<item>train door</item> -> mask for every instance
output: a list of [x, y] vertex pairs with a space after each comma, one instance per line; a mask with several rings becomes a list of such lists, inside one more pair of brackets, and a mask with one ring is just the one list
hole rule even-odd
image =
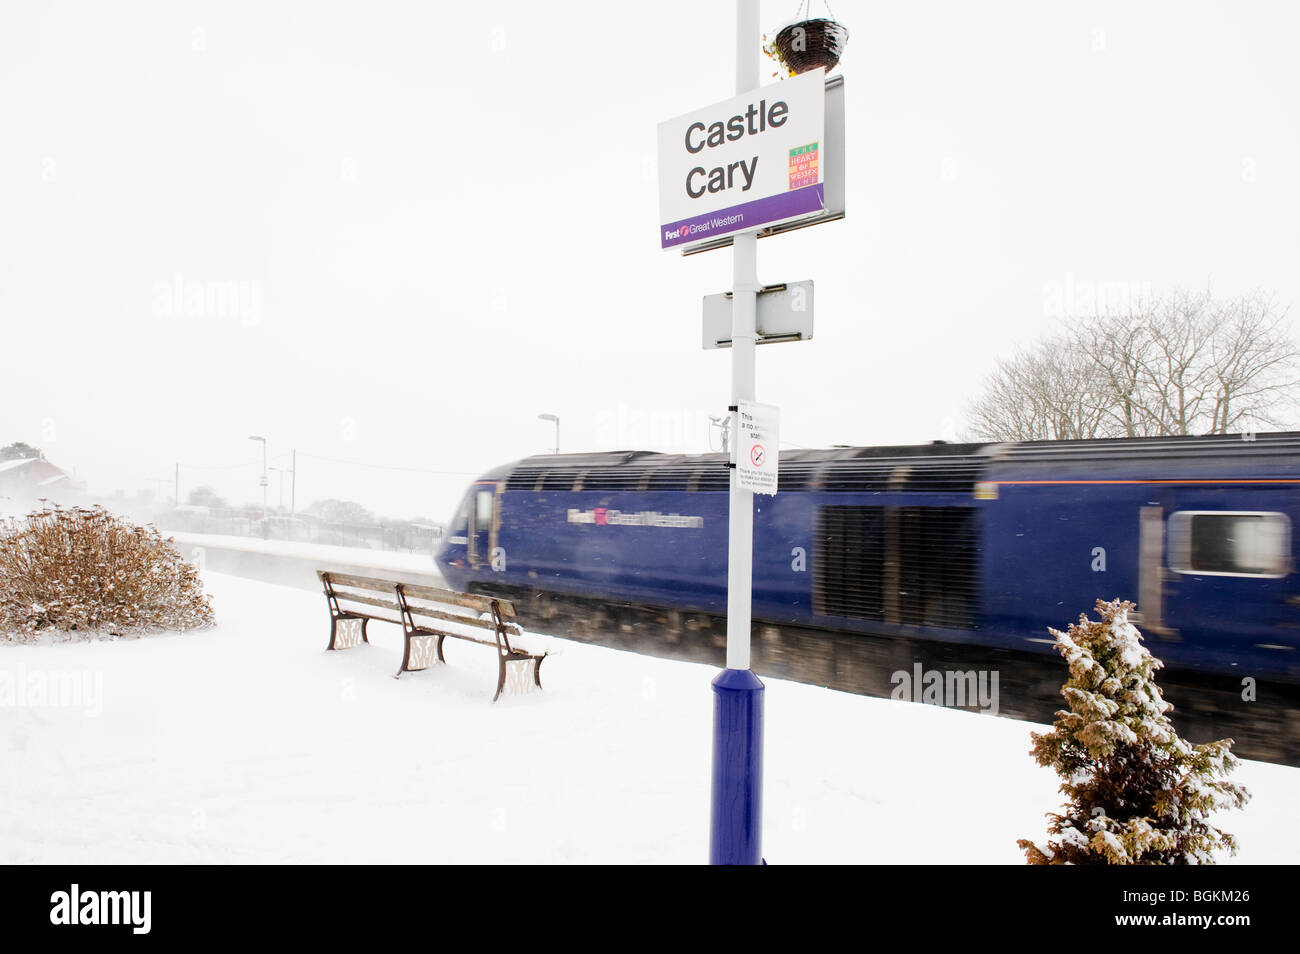
[[498, 503], [495, 484], [476, 484], [469, 503], [468, 540], [467, 555], [470, 566], [477, 568], [490, 564], [496, 543], [496, 528], [498, 524], [496, 510]]
[[[1157, 639], [1153, 649], [1162, 641], [1195, 642], [1197, 661], [1229, 666], [1246, 665], [1278, 654], [1289, 658], [1277, 660], [1285, 670], [1300, 650], [1300, 611], [1296, 606], [1300, 579], [1294, 571], [1292, 522], [1279, 501], [1252, 500], [1249, 509], [1229, 510], [1199, 499], [1166, 499], [1163, 511], [1163, 557], [1157, 590], [1150, 571], [1143, 574], [1139, 598], [1155, 609], [1153, 620], [1147, 620], [1146, 608], [1139, 605], [1144, 623]], [[1146, 569], [1157, 550], [1158, 529], [1149, 507], [1144, 510], [1139, 549]]]

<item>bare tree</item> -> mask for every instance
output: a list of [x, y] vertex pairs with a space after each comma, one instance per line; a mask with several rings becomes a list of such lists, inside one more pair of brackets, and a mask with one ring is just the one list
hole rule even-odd
[[1278, 312], [1271, 298], [1258, 295], [1225, 304], [1218, 309], [1219, 332], [1214, 343], [1215, 390], [1211, 418], [1211, 433], [1226, 433], [1261, 424], [1284, 428], [1293, 419], [1300, 377], [1300, 350], [1285, 328], [1285, 312]]
[[1099, 436], [1105, 426], [1104, 395], [1105, 380], [1089, 357], [1068, 337], [1045, 340], [1037, 348], [1002, 362], [988, 380], [983, 394], [970, 406], [968, 416], [974, 435], [987, 440], [1000, 441], [1075, 439]]
[[[1150, 360], [1144, 363], [1140, 385], [1153, 411], [1147, 422], [1147, 435], [1184, 435], [1210, 431], [1205, 415], [1206, 404], [1211, 400], [1214, 383], [1214, 342], [1219, 332], [1218, 312], [1208, 293], [1197, 295], [1179, 293], [1166, 301], [1158, 302], [1151, 313], [1142, 317], [1141, 336], [1150, 346]], [[1115, 355], [1105, 355], [1105, 359], [1115, 359]]]
[[1286, 311], [1278, 309], [1271, 298], [1260, 293], [1226, 301], [1215, 300], [1209, 293], [1178, 291], [1164, 298], [1137, 302], [1124, 313], [1068, 321], [1065, 333], [1001, 363], [968, 411], [971, 437], [997, 441], [1202, 434], [1287, 426], [1300, 390], [1300, 348], [1286, 330]]
[[[1153, 362], [1154, 344], [1145, 329], [1150, 323], [1149, 315], [1101, 316], [1088, 320], [1076, 320], [1070, 324], [1067, 339], [1088, 363], [1096, 376], [1094, 392], [1097, 404], [1098, 426], [1088, 437], [1131, 437], [1146, 433], [1152, 420], [1158, 416], [1150, 406], [1151, 400], [1144, 386], [1148, 369]], [[1145, 310], [1145, 306], [1139, 304], [1136, 309]]]

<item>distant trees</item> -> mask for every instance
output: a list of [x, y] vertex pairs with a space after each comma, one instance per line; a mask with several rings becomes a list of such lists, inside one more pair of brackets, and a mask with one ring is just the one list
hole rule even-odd
[[334, 499], [326, 499], [313, 502], [304, 512], [326, 522], [343, 524], [364, 525], [375, 525], [377, 520], [374, 514], [357, 502]]
[[188, 505], [203, 506], [213, 509], [229, 509], [229, 503], [223, 498], [218, 495], [214, 489], [208, 486], [199, 486], [190, 491], [187, 497]]
[[1286, 332], [1286, 313], [1261, 293], [1230, 300], [1214, 299], [1210, 293], [1180, 292], [1138, 303], [1125, 313], [1068, 320], [1064, 332], [1000, 363], [983, 392], [967, 410], [971, 438], [1008, 441], [1228, 433], [1262, 426], [1285, 427], [1300, 389], [1300, 345]]

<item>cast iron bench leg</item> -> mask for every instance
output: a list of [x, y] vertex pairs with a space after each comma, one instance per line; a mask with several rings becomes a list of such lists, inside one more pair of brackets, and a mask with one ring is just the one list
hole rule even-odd
[[394, 677], [396, 679], [400, 678], [403, 672], [407, 671], [407, 668], [410, 658], [411, 638], [409, 634], [404, 634], [404, 651], [402, 660], [398, 670]]
[[492, 700], [493, 704], [497, 701], [503, 690], [505, 685], [507, 668], [506, 667], [506, 657], [498, 654], [499, 664], [499, 674], [496, 692]]

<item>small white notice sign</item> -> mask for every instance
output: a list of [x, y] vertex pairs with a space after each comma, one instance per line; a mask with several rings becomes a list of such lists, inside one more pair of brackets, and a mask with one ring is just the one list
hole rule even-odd
[[779, 439], [779, 408], [775, 406], [742, 401], [738, 403], [736, 435], [737, 477], [739, 488], [762, 494], [775, 495], [778, 487]]

